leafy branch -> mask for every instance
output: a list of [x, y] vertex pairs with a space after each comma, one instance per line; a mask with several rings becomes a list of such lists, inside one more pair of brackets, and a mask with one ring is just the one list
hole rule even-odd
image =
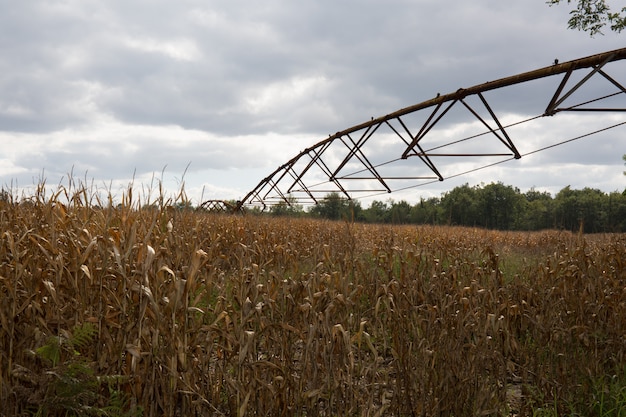
[[[575, 29], [587, 32], [592, 36], [599, 34], [603, 34], [602, 30], [608, 23], [612, 31], [619, 33], [626, 28], [626, 7], [624, 7], [618, 12], [612, 12], [605, 0], [578, 0], [576, 7], [570, 13], [570, 18], [568, 21], [568, 29]], [[563, 0], [548, 0], [545, 2], [551, 6], [563, 3]], [[566, 0], [569, 5], [573, 0]]]
[[[130, 407], [128, 399], [116, 386], [121, 377], [96, 375], [91, 364], [84, 355], [93, 344], [98, 330], [92, 323], [85, 323], [74, 328], [72, 332], [63, 331], [57, 336], [50, 336], [45, 344], [35, 349], [35, 355], [46, 366], [39, 372], [17, 365], [13, 371], [13, 376], [22, 383], [18, 390], [36, 410], [34, 414], [38, 416], [73, 415], [120, 416], [138, 416], [142, 414], [142, 410], [135, 407]], [[108, 384], [108, 396], [102, 393], [102, 384]]]

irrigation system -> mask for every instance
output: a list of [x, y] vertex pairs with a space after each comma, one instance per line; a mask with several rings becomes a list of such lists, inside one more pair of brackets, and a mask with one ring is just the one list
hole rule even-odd
[[[626, 124], [626, 120], [613, 119], [609, 125], [521, 153], [516, 143], [523, 135], [523, 126], [531, 122], [569, 112], [608, 113], [626, 111], [624, 79], [626, 70], [613, 63], [626, 59], [626, 47], [562, 63], [557, 60], [546, 67], [442, 94], [422, 102], [367, 121], [338, 132], [303, 150], [260, 181], [243, 199], [234, 205], [220, 200], [210, 200], [203, 203], [203, 207], [215, 211], [236, 212], [250, 206], [265, 208], [277, 204], [316, 204], [332, 191], [349, 200], [410, 189], [457, 176], [512, 160]], [[520, 110], [512, 107], [512, 95], [519, 106]], [[467, 161], [474, 161], [474, 166], [467, 166]]]

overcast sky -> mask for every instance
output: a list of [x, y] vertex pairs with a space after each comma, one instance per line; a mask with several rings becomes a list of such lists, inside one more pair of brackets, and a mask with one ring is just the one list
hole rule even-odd
[[[117, 192], [132, 182], [141, 189], [161, 180], [168, 193], [176, 193], [184, 179], [185, 190], [194, 203], [209, 199], [240, 199], [280, 165], [332, 133], [425, 100], [488, 81], [551, 65], [556, 57], [562, 62], [624, 47], [626, 33], [593, 37], [567, 29], [568, 6], [548, 7], [543, 0], [504, 2], [500, 0], [451, 1], [433, 0], [323, 0], [206, 1], [116, 0], [18, 1], [0, 0], [0, 178], [4, 189], [25, 190], [44, 180], [49, 186], [68, 185], [68, 176]], [[553, 193], [568, 185], [574, 188], [593, 187], [608, 192], [626, 188], [622, 156], [626, 151], [623, 125], [609, 131], [484, 170], [377, 199], [413, 200], [438, 195], [462, 183], [476, 184], [500, 181], [526, 191], [532, 187]], [[622, 113], [590, 115], [556, 115], [549, 126], [541, 120], [515, 132], [514, 141], [522, 154], [626, 119]], [[495, 111], [507, 121], [541, 114], [561, 78], [554, 78], [549, 84], [497, 91]], [[626, 82], [626, 66], [613, 63], [606, 70], [621, 83]], [[473, 167], [457, 159], [458, 173]]]

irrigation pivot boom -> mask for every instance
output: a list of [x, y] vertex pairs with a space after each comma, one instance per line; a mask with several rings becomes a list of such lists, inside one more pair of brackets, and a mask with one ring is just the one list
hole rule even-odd
[[[349, 199], [365, 194], [388, 193], [452, 177], [442, 171], [440, 161], [457, 157], [478, 159], [482, 163], [496, 157], [499, 162], [518, 158], [534, 152], [521, 153], [516, 146], [510, 131], [519, 124], [565, 112], [626, 112], [624, 103], [607, 107], [598, 107], [598, 103], [612, 102], [626, 92], [625, 86], [607, 73], [609, 64], [626, 59], [626, 48], [561, 63], [555, 62], [550, 66], [454, 91], [370, 120], [331, 135], [296, 155], [265, 178], [239, 202], [235, 210], [240, 210], [246, 205], [267, 206], [279, 203], [290, 204], [294, 202], [315, 203], [330, 192], [336, 192]], [[548, 92], [548, 99], [541, 101], [546, 106], [532, 112], [536, 115], [520, 122], [506, 124], [503, 119], [509, 112], [503, 110], [498, 118], [495, 102], [488, 102], [485, 93], [537, 80], [553, 83], [541, 86], [541, 92]], [[480, 127], [480, 132], [459, 138], [452, 135], [449, 123], [458, 122], [459, 111], [470, 118], [474, 128]], [[612, 89], [607, 94], [592, 86], [593, 97], [573, 104], [568, 103], [582, 90], [597, 79]], [[555, 85], [551, 78], [558, 75], [563, 75]], [[417, 158], [421, 164], [409, 163], [409, 158]]]

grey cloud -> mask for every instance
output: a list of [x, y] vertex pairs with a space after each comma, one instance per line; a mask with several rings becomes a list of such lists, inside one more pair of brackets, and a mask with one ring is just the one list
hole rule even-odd
[[[30, 133], [44, 142], [49, 135], [57, 134], [59, 147], [15, 158], [14, 164], [35, 172], [43, 168], [64, 172], [72, 166], [83, 167], [105, 178], [121, 177], [136, 169], [140, 172], [160, 171], [166, 164], [176, 172], [192, 162], [191, 169], [242, 169], [278, 165], [295, 155], [289, 150], [252, 148], [246, 136], [294, 135], [300, 149], [311, 146], [329, 134], [398, 109], [464, 87], [549, 65], [556, 57], [563, 61], [623, 46], [620, 38], [609, 34], [599, 40], [566, 29], [567, 9], [490, 0], [450, 5], [433, 0], [347, 1], [296, 2], [273, 0], [252, 4], [246, 1], [118, 1], [16, 2], [0, 14], [0, 134]], [[500, 118], [512, 113], [526, 116], [541, 114], [558, 80], [546, 81], [485, 93]], [[607, 163], [615, 152], [617, 139], [587, 141], [582, 145], [532, 156], [549, 166], [575, 160], [585, 163]], [[545, 131], [529, 131], [542, 140], [519, 145], [530, 149], [557, 138], [572, 137], [585, 126], [568, 124]], [[128, 127], [131, 133], [112, 130], [106, 139], [97, 136], [102, 117]], [[192, 132], [203, 132], [208, 136], [186, 141], [149, 133], [158, 128], [170, 133], [175, 126], [184, 138]], [[462, 112], [441, 124], [442, 129], [469, 118]], [[425, 115], [419, 114], [412, 123], [417, 127]], [[391, 155], [388, 149], [380, 149], [377, 156]], [[81, 144], [74, 138], [83, 132], [85, 139]], [[259, 180], [251, 177], [251, 186]]]

